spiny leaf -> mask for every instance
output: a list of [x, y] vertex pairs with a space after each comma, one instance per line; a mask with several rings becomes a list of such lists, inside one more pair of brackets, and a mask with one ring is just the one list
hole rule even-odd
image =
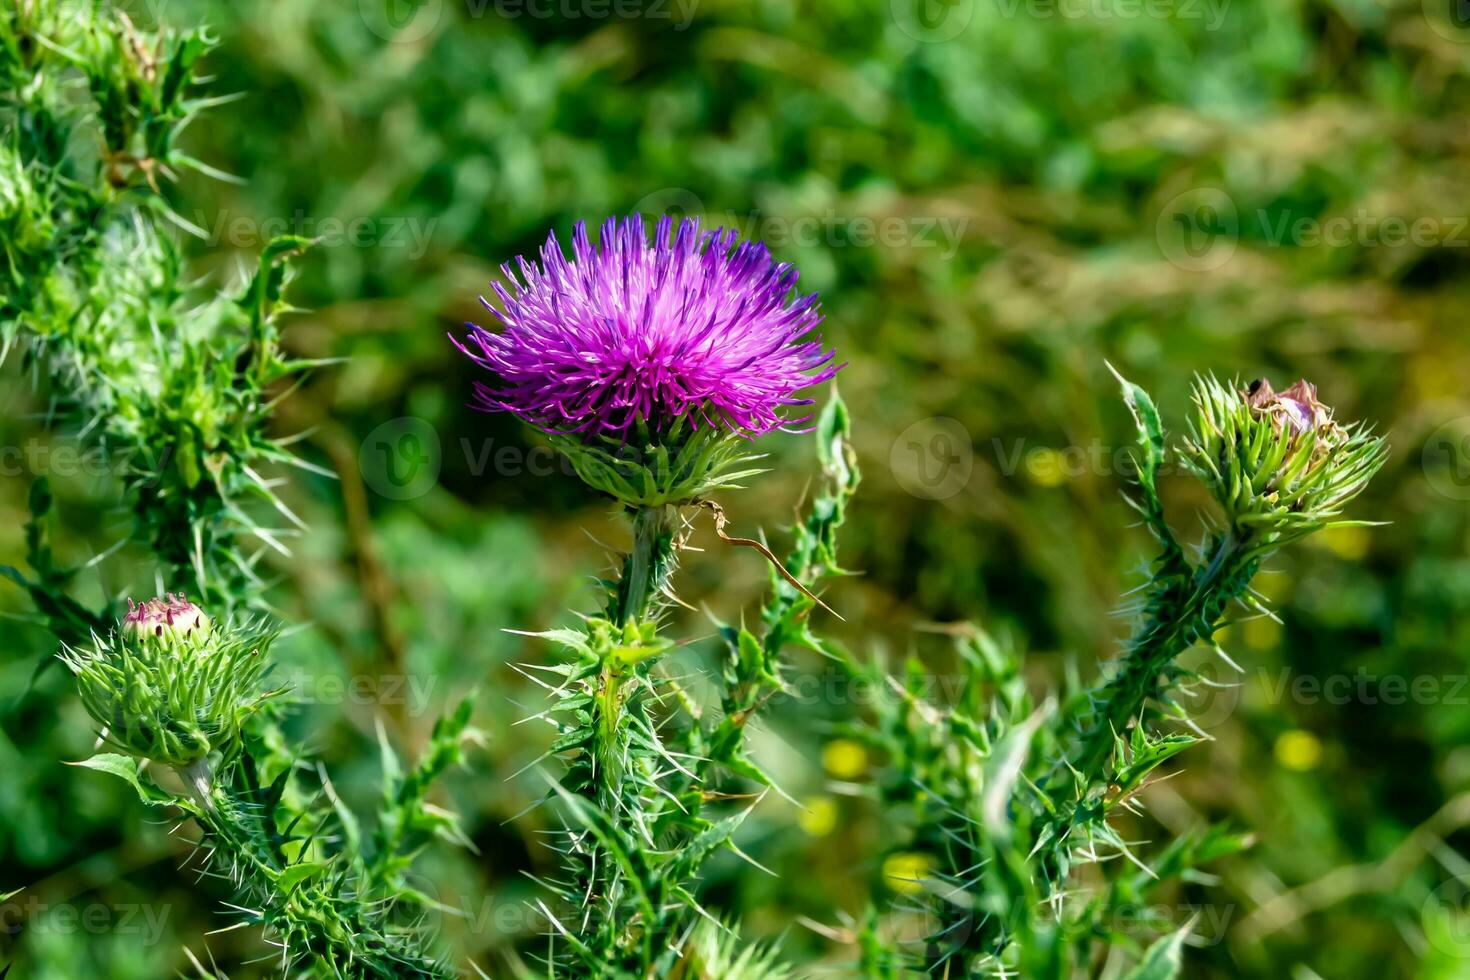
[[1192, 922], [1159, 939], [1148, 948], [1140, 962], [1124, 976], [1124, 980], [1175, 980], [1180, 974], [1182, 967], [1182, 947], [1192, 928]]
[[283, 893], [289, 893], [302, 883], [308, 881], [325, 873], [329, 866], [324, 862], [302, 862], [291, 865], [280, 872], [276, 879], [277, 885]]
[[145, 781], [140, 774], [137, 760], [132, 757], [114, 753], [101, 753], [84, 760], [67, 764], [111, 774], [125, 781], [134, 788], [142, 802], [149, 805], [164, 805], [178, 802], [177, 798], [165, 792], [149, 781]]

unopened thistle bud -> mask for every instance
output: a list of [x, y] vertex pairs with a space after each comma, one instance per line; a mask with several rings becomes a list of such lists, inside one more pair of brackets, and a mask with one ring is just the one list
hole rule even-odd
[[274, 635], [258, 628], [221, 626], [180, 593], [133, 604], [112, 637], [94, 639], [90, 649], [66, 649], [62, 656], [76, 677], [84, 706], [101, 727], [103, 738], [120, 750], [178, 768], [190, 767], [215, 751], [229, 757], [238, 747], [241, 725], [272, 693], [261, 693], [261, 679], [267, 664], [264, 654]]
[[1304, 379], [1279, 393], [1263, 378], [1240, 390], [1211, 377], [1197, 379], [1194, 390], [1196, 413], [1182, 453], [1185, 465], [1206, 483], [1234, 526], [1278, 544], [1325, 526], [1361, 491], [1386, 458], [1386, 444], [1360, 423], [1343, 426], [1334, 419], [1332, 410], [1320, 401], [1315, 387]]
[[553, 234], [536, 261], [502, 267], [510, 288], [495, 286], [496, 303], [484, 303], [503, 328], [498, 333], [470, 323], [469, 336], [454, 343], [475, 362], [497, 376], [494, 384], [476, 383], [477, 408], [509, 412], [544, 431], [587, 483], [633, 506], [680, 504], [730, 486], [759, 471], [748, 469], [752, 439], [770, 431], [808, 422], [810, 414], [791, 417], [787, 409], [812, 404], [800, 391], [830, 380], [839, 368], [815, 331], [822, 319], [815, 295], [796, 295], [797, 272], [791, 265], [775, 262], [763, 244], [738, 242], [734, 230], [702, 231], [697, 220], [660, 220], [650, 243], [640, 216], [606, 220], [595, 248], [583, 223], [575, 226], [569, 260]]

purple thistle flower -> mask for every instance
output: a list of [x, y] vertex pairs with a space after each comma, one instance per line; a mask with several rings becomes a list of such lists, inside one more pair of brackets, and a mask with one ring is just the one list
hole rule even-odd
[[775, 263], [763, 243], [739, 243], [735, 230], [700, 231], [698, 219], [660, 219], [650, 245], [640, 215], [604, 221], [597, 249], [590, 243], [584, 222], [574, 226], [572, 259], [566, 259], [553, 232], [541, 250], [539, 264], [517, 259], [518, 274], [507, 264], [501, 268], [511, 287], [494, 284], [498, 305], [481, 300], [505, 328], [497, 333], [472, 323], [466, 342], [450, 337], [469, 358], [499, 376], [498, 386], [475, 382], [478, 409], [508, 412], [549, 432], [625, 437], [640, 422], [661, 433], [679, 419], [752, 437], [808, 420], [784, 418], [784, 407], [812, 404], [796, 392], [831, 379], [839, 368], [813, 331], [821, 320], [816, 295], [794, 295], [798, 273], [790, 263]]

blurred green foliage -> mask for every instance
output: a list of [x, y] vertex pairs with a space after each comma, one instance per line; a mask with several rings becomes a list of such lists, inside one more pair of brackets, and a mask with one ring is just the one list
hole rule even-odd
[[[282, 343], [297, 357], [341, 358], [280, 405], [277, 436], [308, 433], [298, 449], [338, 477], [295, 479], [280, 491], [313, 529], [273, 570], [283, 620], [312, 624], [282, 640], [279, 653], [308, 708], [291, 733], [320, 752], [344, 796], [370, 802], [377, 788], [377, 723], [413, 757], [444, 707], [477, 684], [485, 746], [446, 786], [481, 854], [431, 853], [420, 885], [460, 912], [440, 923], [446, 941], [496, 972], [541, 931], [523, 873], [549, 870], [538, 813], [510, 822], [543, 792], [528, 772], [552, 732], [517, 722], [545, 705], [514, 665], [545, 655], [503, 629], [544, 627], [589, 602], [617, 526], [572, 476], [540, 473], [521, 425], [466, 409], [471, 371], [444, 335], [472, 317], [498, 263], [539, 247], [548, 229], [631, 209], [699, 212], [764, 238], [822, 294], [866, 481], [848, 513], [843, 564], [864, 573], [829, 592], [848, 644], [875, 657], [919, 653], [942, 680], [957, 668], [927, 624], [972, 618], [1035, 649], [1036, 686], [1111, 654], [1126, 625], [1108, 614], [1149, 550], [1118, 496], [1130, 429], [1103, 359], [1154, 392], [1166, 419], [1182, 419], [1192, 372], [1314, 380], [1341, 417], [1377, 419], [1395, 453], [1355, 512], [1393, 525], [1371, 533], [1345, 531], [1275, 559], [1265, 587], [1280, 616], [1232, 626], [1229, 647], [1246, 673], [1199, 710], [1214, 741], [1186, 754], [1184, 774], [1151, 790], [1141, 835], [1157, 837], [1222, 819], [1255, 832], [1255, 848], [1217, 863], [1218, 883], [1180, 890], [1139, 941], [1200, 914], [1186, 976], [1456, 977], [1470, 974], [1464, 896], [1470, 808], [1470, 423], [1470, 334], [1461, 321], [1470, 248], [1470, 32], [1437, 3], [1345, 0], [1082, 0], [561, 2], [341, 0], [137, 0], [124, 6], [136, 20], [208, 25], [222, 41], [204, 65], [218, 91], [241, 93], [182, 137], [191, 156], [242, 178], [237, 184], [190, 173], [164, 192], [204, 239], [180, 239], [213, 273], [202, 288], [238, 291], [264, 242], [281, 232], [324, 239], [304, 265]], [[181, 864], [184, 846], [131, 805], [126, 788], [59, 764], [88, 754], [91, 726], [55, 669], [35, 681], [59, 717], [27, 714], [24, 698], [50, 641], [25, 619], [6, 620], [0, 667], [0, 892], [27, 887], [4, 907], [0, 947], [25, 977], [157, 977], [179, 968], [218, 920]], [[838, 968], [857, 960], [838, 913], [858, 914], [870, 889], [903, 897], [874, 860], [886, 835], [861, 785], [883, 764], [828, 738], [861, 704], [816, 657], [796, 662], [810, 696], [777, 699], [749, 751], [805, 809], [768, 795], [745, 824], [741, 846], [778, 875], [729, 860], [705, 882], [711, 906], [744, 916], [747, 936], [780, 936], [790, 956]], [[82, 562], [126, 534], [117, 486], [66, 455], [69, 437], [44, 433], [47, 397], [10, 358], [4, 366], [0, 563], [20, 558], [29, 484], [48, 475], [57, 495], [56, 549]], [[701, 535], [682, 598], [735, 622], [766, 582], [761, 562]], [[775, 437], [776, 471], [727, 504], [736, 532], [780, 531], [814, 469], [794, 438]], [[81, 582], [98, 598], [150, 586], [125, 548]], [[209, 938], [209, 948], [233, 977], [256, 976], [259, 941], [243, 930]], [[389, 472], [407, 435], [422, 452], [423, 475]], [[692, 676], [712, 665], [713, 638], [684, 655]], [[7, 589], [2, 608], [23, 617], [25, 597]], [[968, 478], [925, 480], [948, 462]]]

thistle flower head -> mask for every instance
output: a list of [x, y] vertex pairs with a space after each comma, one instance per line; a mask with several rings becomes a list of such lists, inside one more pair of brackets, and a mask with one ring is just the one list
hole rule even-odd
[[786, 407], [811, 404], [797, 392], [830, 379], [836, 372], [834, 353], [812, 334], [821, 320], [816, 295], [796, 295], [797, 270], [788, 263], [776, 263], [760, 242], [738, 243], [734, 230], [702, 231], [697, 219], [660, 219], [650, 244], [640, 215], [605, 220], [595, 248], [583, 222], [574, 227], [570, 261], [553, 233], [535, 264], [522, 258], [502, 268], [510, 287], [494, 285], [498, 305], [482, 301], [504, 327], [498, 334], [472, 323], [466, 342], [454, 341], [472, 360], [499, 376], [498, 385], [476, 384], [479, 408], [509, 412], [547, 431], [623, 437], [641, 423], [660, 433], [681, 421], [752, 436], [806, 420], [785, 418]]
[[1315, 386], [1303, 379], [1278, 394], [1266, 379], [1259, 379], [1243, 389], [1210, 377], [1197, 379], [1194, 388], [1195, 416], [1184, 444], [1183, 462], [1206, 483], [1234, 525], [1267, 536], [1278, 544], [1327, 525], [1364, 487], [1386, 458], [1385, 442], [1360, 423], [1343, 426], [1334, 419], [1332, 409], [1319, 400]]
[[497, 303], [481, 300], [503, 327], [498, 333], [471, 323], [468, 338], [453, 341], [473, 361], [498, 376], [494, 384], [475, 382], [479, 409], [510, 412], [547, 433], [587, 483], [627, 503], [646, 507], [694, 499], [758, 471], [738, 468], [750, 460], [748, 439], [807, 421], [810, 414], [788, 417], [788, 409], [812, 403], [798, 393], [832, 378], [839, 367], [814, 331], [821, 320], [816, 296], [796, 294], [797, 271], [790, 264], [776, 263], [761, 243], [739, 243], [733, 230], [702, 231], [697, 220], [660, 219], [650, 244], [640, 215], [606, 220], [594, 247], [582, 222], [575, 225], [570, 260], [552, 234], [535, 263], [522, 258], [502, 268], [509, 285], [494, 285]]
[[261, 628], [220, 626], [182, 595], [166, 594], [137, 605], [129, 600], [129, 609], [114, 636], [94, 639], [90, 649], [66, 649], [61, 656], [75, 675], [84, 705], [101, 727], [104, 739], [123, 751], [181, 769], [217, 751], [229, 756], [238, 746], [241, 724], [276, 692], [262, 693], [260, 682], [266, 666], [264, 652], [275, 635]]

